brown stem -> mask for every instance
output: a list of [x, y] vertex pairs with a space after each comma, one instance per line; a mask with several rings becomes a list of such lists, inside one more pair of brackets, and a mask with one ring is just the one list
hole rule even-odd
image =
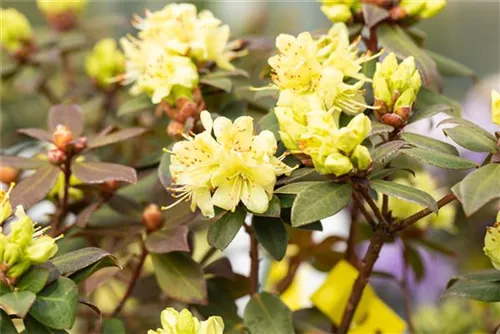
[[358, 266], [358, 260], [355, 249], [356, 245], [356, 236], [357, 229], [359, 208], [359, 204], [354, 200], [351, 210], [351, 221], [349, 234], [347, 242], [346, 256], [346, 260], [350, 263], [357, 268]]
[[415, 331], [412, 319], [412, 312], [411, 299], [410, 292], [408, 288], [408, 282], [409, 276], [408, 278], [409, 270], [408, 265], [406, 261], [404, 253], [404, 248], [402, 254], [403, 265], [402, 266], [402, 279], [400, 283], [401, 288], [403, 293], [404, 305], [405, 312], [407, 317], [408, 330], [410, 334], [414, 334]]
[[377, 228], [373, 218], [366, 208], [363, 203], [364, 202], [362, 198], [356, 193], [358, 192], [353, 192], [352, 196], [354, 201], [356, 202], [360, 211], [363, 215], [372, 228], [373, 229]]
[[369, 205], [372, 211], [375, 215], [379, 223], [385, 225], [385, 226], [389, 226], [389, 225], [385, 218], [380, 211], [380, 210], [368, 192], [367, 189], [362, 186], [359, 186], [357, 190]]
[[367, 48], [368, 46], [368, 50], [374, 54], [377, 53], [378, 49], [378, 39], [376, 31], [376, 27], [371, 27], [369, 31], [369, 38]]
[[[410, 226], [415, 223], [419, 220], [433, 213], [433, 211], [427, 208], [426, 208], [405, 219], [401, 221], [392, 228], [393, 232], [398, 232]], [[436, 203], [439, 209], [444, 206], [457, 199], [453, 192], [445, 196]]]
[[38, 89], [39, 89], [39, 92], [47, 98], [51, 104], [57, 104], [61, 103], [61, 101], [52, 90], [48, 85], [49, 84], [45, 81], [41, 83]]
[[126, 291], [124, 295], [119, 303], [113, 312], [111, 316], [113, 317], [120, 313], [126, 302], [132, 293], [142, 271], [143, 266], [146, 258], [148, 254], [148, 252], [144, 244], [142, 244], [142, 248], [140, 258], [134, 273]]
[[72, 172], [71, 171], [71, 158], [68, 158], [62, 166], [62, 170], [64, 174], [64, 179], [63, 198], [58, 202], [56, 213], [55, 213], [51, 223], [51, 235], [54, 236], [60, 234], [59, 228], [64, 221], [66, 217], [68, 212], [69, 196], [70, 180]]
[[253, 227], [244, 223], [243, 225], [250, 238], [250, 258], [251, 262], [250, 267], [250, 284], [249, 295], [253, 295], [258, 292], [259, 280], [259, 260], [258, 247], [258, 243]]
[[281, 294], [285, 292], [290, 286], [293, 281], [293, 280], [302, 261], [302, 259], [298, 256], [294, 256], [289, 259], [289, 263], [288, 270], [286, 275], [282, 280], [277, 283], [275, 289], [274, 289], [277, 294]]
[[362, 296], [362, 294], [367, 284], [375, 263], [378, 258], [383, 245], [389, 236], [388, 232], [382, 230], [378, 230], [373, 234], [368, 248], [360, 266], [359, 274], [355, 282], [345, 309], [341, 323], [337, 332], [337, 334], [343, 334], [347, 333], [351, 324], [354, 314]]

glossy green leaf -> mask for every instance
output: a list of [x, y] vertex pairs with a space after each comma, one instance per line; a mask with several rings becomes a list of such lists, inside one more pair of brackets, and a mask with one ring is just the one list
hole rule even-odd
[[286, 185], [276, 190], [275, 191], [276, 194], [290, 194], [295, 195], [302, 191], [303, 190], [311, 186], [323, 183], [325, 183], [325, 181], [303, 181], [305, 182], [301, 182], [291, 183]]
[[208, 232], [208, 243], [213, 246], [221, 250], [224, 250], [234, 238], [242, 226], [246, 217], [246, 213], [245, 209], [240, 205], [235, 212], [227, 212], [218, 220], [210, 225]]
[[456, 101], [449, 98], [433, 90], [423, 87], [422, 87], [419, 92], [417, 99], [416, 105], [413, 112], [411, 116], [410, 123], [413, 123], [433, 116], [439, 113], [445, 113], [451, 116], [460, 117], [462, 108], [460, 104]]
[[262, 217], [254, 216], [252, 222], [258, 241], [275, 260], [281, 261], [285, 255], [288, 243], [288, 235], [285, 227], [281, 219], [277, 218]]
[[248, 107], [248, 103], [246, 101], [236, 100], [228, 103], [223, 106], [220, 112], [220, 114], [224, 116], [233, 120], [241, 116], [244, 116], [247, 111]]
[[478, 166], [475, 162], [470, 160], [452, 155], [424, 149], [418, 148], [410, 148], [408, 149], [403, 149], [402, 152], [403, 153], [424, 163], [443, 169], [457, 170], [468, 169], [474, 168]]
[[438, 123], [438, 127], [439, 126], [447, 124], [454, 124], [461, 125], [465, 126], [470, 129], [470, 130], [482, 135], [487, 138], [496, 143], [496, 137], [478, 125], [474, 123], [463, 118], [455, 117], [451, 117], [453, 118], [448, 118], [443, 120]]
[[471, 77], [477, 80], [477, 75], [474, 70], [467, 66], [458, 62], [453, 59], [437, 53], [433, 52], [429, 50], [424, 51], [431, 56], [436, 63], [438, 69], [440, 73], [446, 76], [455, 77]]
[[350, 184], [338, 184], [331, 182], [324, 182], [308, 187], [299, 192], [292, 206], [291, 219], [292, 226], [296, 227], [308, 224], [334, 215], [344, 208], [350, 201], [352, 192], [352, 188]]
[[207, 291], [206, 284], [201, 266], [192, 259], [188, 254], [180, 252], [173, 252], [165, 254], [151, 254], [151, 256], [157, 281], [163, 292], [169, 297], [176, 300], [187, 303], [201, 304], [203, 305], [207, 303]]
[[126, 331], [125, 326], [121, 320], [117, 318], [112, 318], [110, 319], [104, 319], [102, 322], [101, 328], [101, 333], [104, 334], [126, 334]]
[[425, 192], [418, 189], [394, 182], [382, 180], [375, 180], [371, 182], [370, 187], [377, 192], [409, 202], [417, 204], [430, 209], [434, 212], [438, 212], [438, 207], [436, 202], [433, 197]]
[[33, 292], [29, 291], [16, 291], [7, 293], [0, 296], [0, 308], [4, 310], [7, 314], [12, 315], [16, 315], [20, 317], [20, 318], [24, 318], [32, 306], [36, 298], [36, 296]]
[[256, 130], [259, 132], [265, 130], [267, 130], [272, 131], [277, 140], [278, 139], [280, 138], [279, 133], [279, 124], [277, 118], [274, 113], [275, 112], [271, 111], [267, 113], [267, 114], [260, 118], [256, 125]]
[[25, 332], [22, 333], [25, 334], [63, 334], [68, 333], [67, 331], [48, 327], [39, 322], [32, 317], [28, 315], [24, 320]]
[[46, 287], [38, 294], [29, 314], [39, 322], [46, 326], [56, 329], [69, 329], [72, 327], [75, 320], [77, 303], [78, 303], [78, 289], [75, 283], [70, 279], [63, 277], [59, 277], [56, 281]]
[[35, 294], [42, 290], [45, 285], [49, 279], [49, 270], [45, 268], [32, 266], [25, 274], [24, 273], [16, 285], [17, 289], [20, 291], [29, 291]]
[[276, 186], [284, 185], [308, 176], [312, 174], [317, 173], [314, 168], [301, 168], [293, 171], [290, 176], [281, 178], [276, 182]]
[[232, 82], [230, 79], [222, 77], [217, 77], [219, 78], [201, 78], [200, 83], [217, 88], [218, 89], [228, 93], [231, 92], [232, 88]]
[[485, 302], [500, 302], [500, 281], [491, 281], [487, 280], [483, 281], [477, 280], [472, 281], [466, 280], [457, 280], [451, 284], [446, 291], [443, 296], [444, 297], [456, 296], [469, 299]]
[[114, 256], [107, 252], [101, 249], [94, 247], [87, 247], [56, 257], [51, 260], [52, 264], [58, 269], [61, 274], [73, 273], [77, 271], [85, 268], [95, 263], [100, 261], [105, 258], [108, 258], [112, 260], [114, 264], [118, 266], [117, 260]]
[[401, 138], [410, 144], [417, 147], [424, 149], [428, 149], [444, 153], [458, 156], [459, 154], [456, 148], [449, 144], [429, 137], [414, 133], [408, 132], [404, 132], [401, 134]]
[[496, 142], [485, 136], [479, 132], [471, 131], [470, 128], [464, 125], [459, 125], [453, 128], [448, 128], [443, 130], [446, 135], [459, 145], [469, 150], [476, 152], [484, 152], [495, 153], [498, 149], [496, 145]]
[[393, 140], [395, 141], [390, 141], [382, 144], [375, 149], [372, 154], [372, 159], [374, 163], [380, 166], [384, 166], [398, 155], [402, 147], [406, 146], [406, 142], [401, 140]]
[[209, 279], [207, 282], [209, 304], [205, 306], [199, 306], [198, 308], [201, 314], [206, 317], [215, 316], [219, 316], [223, 318], [225, 327], [225, 331], [236, 325], [242, 323], [241, 319], [238, 315], [238, 308], [228, 286], [220, 279]]
[[374, 121], [372, 121], [372, 127], [371, 131], [368, 136], [372, 136], [385, 133], [389, 133], [394, 131], [394, 127], [381, 123]]
[[277, 196], [273, 196], [269, 203], [268, 209], [263, 213], [262, 214], [258, 214], [254, 213], [255, 216], [274, 217], [280, 217], [281, 209], [281, 204], [279, 199]]
[[102, 258], [98, 261], [86, 267], [75, 272], [68, 277], [73, 280], [77, 284], [85, 280], [96, 272], [103, 268], [115, 267], [118, 272], [121, 268], [117, 260], [114, 256], [107, 256]]
[[294, 326], [299, 333], [330, 334], [331, 332], [332, 325], [330, 319], [315, 307], [310, 308], [302, 309], [293, 312], [293, 320]]
[[8, 315], [1, 308], [0, 310], [0, 333], [5, 334], [18, 334], [18, 333], [12, 321]]
[[140, 112], [149, 109], [155, 108], [151, 101], [151, 98], [144, 94], [136, 97], [128, 98], [119, 108], [116, 115], [121, 116], [128, 115]]
[[483, 167], [482, 167], [468, 175], [459, 183], [451, 189], [461, 203], [466, 215], [470, 216], [492, 200], [500, 198], [500, 164], [489, 164]]
[[243, 318], [245, 324], [251, 332], [257, 334], [261, 333], [272, 334], [294, 334], [295, 332], [292, 321], [292, 313], [279, 297], [263, 291], [261, 294], [255, 294], [248, 303], [245, 309]]

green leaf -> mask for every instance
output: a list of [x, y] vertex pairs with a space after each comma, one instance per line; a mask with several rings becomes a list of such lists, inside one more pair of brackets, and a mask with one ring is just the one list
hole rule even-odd
[[154, 232], [147, 236], [145, 243], [145, 247], [149, 252], [161, 254], [176, 251], [180, 251], [189, 252], [190, 248], [188, 243], [187, 236], [189, 231], [187, 227], [183, 225], [176, 225], [178, 226], [168, 227]]
[[387, 52], [394, 52], [399, 59], [404, 59], [410, 56], [414, 57], [418, 69], [421, 75], [423, 84], [428, 87], [434, 82], [440, 82], [440, 77], [435, 64], [434, 60], [421, 49], [402, 28], [397, 25], [380, 24], [377, 28], [377, 35], [380, 43]]
[[258, 334], [262, 333], [269, 334], [294, 334], [295, 332], [292, 321], [292, 313], [284, 303], [277, 296], [263, 291], [261, 294], [255, 294], [248, 303], [245, 309], [243, 318], [245, 324], [252, 333]]
[[443, 130], [446, 136], [450, 137], [451, 139], [459, 145], [469, 150], [476, 152], [484, 152], [495, 153], [498, 149], [496, 145], [496, 142], [491, 140], [487, 137], [482, 134], [475, 131], [471, 131], [470, 128], [464, 125], [459, 125], [453, 128], [448, 128]]
[[276, 182], [276, 186], [284, 185], [300, 179], [305, 177], [316, 172], [314, 168], [301, 168], [293, 171], [290, 176], [281, 178]]
[[68, 332], [64, 330], [54, 329], [46, 326], [42, 324], [36, 320], [32, 317], [28, 315], [24, 320], [25, 332], [22, 333], [27, 334], [61, 334], [68, 333]]
[[500, 282], [500, 271], [499, 271], [495, 269], [490, 269], [488, 270], [484, 270], [479, 272], [471, 273], [452, 278], [449, 283], [448, 286], [450, 286], [450, 283], [453, 283], [458, 280], [472, 281], [485, 282]]
[[200, 83], [217, 88], [218, 89], [224, 91], [228, 93], [231, 92], [232, 88], [232, 82], [230, 79], [222, 77], [216, 78], [205, 78], [207, 77], [200, 79]]
[[239, 206], [234, 213], [229, 211], [223, 215], [220, 219], [210, 225], [208, 232], [208, 243], [213, 246], [221, 250], [224, 250], [234, 238], [240, 229], [243, 224], [246, 217], [246, 213], [245, 209], [241, 206]]
[[224, 105], [221, 110], [220, 113], [222, 115], [233, 120], [234, 120], [239, 117], [245, 115], [248, 108], [248, 103], [245, 101], [238, 100], [234, 100]]
[[434, 212], [438, 212], [438, 207], [436, 202], [433, 197], [425, 192], [415, 188], [389, 181], [381, 180], [375, 180], [371, 182], [370, 187], [377, 192], [409, 202], [417, 204], [430, 209]]
[[457, 156], [459, 155], [457, 149], [453, 146], [447, 143], [431, 138], [419, 134], [408, 132], [404, 132], [400, 135], [405, 141], [414, 146], [424, 149], [428, 149], [440, 152]]
[[42, 290], [49, 279], [49, 270], [45, 268], [37, 267], [33, 266], [22, 276], [16, 286], [19, 291], [29, 291], [35, 294]]
[[443, 120], [438, 123], [438, 127], [439, 126], [446, 124], [454, 124], [463, 125], [478, 134], [480, 134], [487, 138], [496, 143], [496, 138], [486, 130], [472, 122], [462, 118], [456, 117], [451, 117], [453, 118], [448, 118]]
[[441, 243], [425, 239], [416, 239], [413, 241], [417, 243], [421, 246], [426, 248], [431, 251], [445, 255], [450, 256], [455, 256], [456, 252], [451, 249], [448, 248]]
[[293, 319], [294, 327], [301, 333], [327, 334], [331, 333], [332, 324], [330, 319], [315, 307], [310, 308], [302, 309], [293, 312]]
[[117, 112], [117, 115], [120, 116], [132, 114], [137, 113], [143, 111], [147, 109], [152, 109], [154, 106], [151, 101], [151, 100], [146, 94], [127, 99], [126, 102], [121, 105], [120, 106]]
[[187, 303], [201, 304], [204, 305], [207, 303], [207, 291], [206, 284], [201, 266], [192, 259], [188, 254], [179, 252], [173, 252], [165, 254], [151, 254], [151, 256], [157, 281], [163, 292], [169, 297], [176, 300]]
[[16, 315], [20, 317], [20, 318], [24, 318], [32, 306], [36, 298], [36, 296], [33, 292], [29, 291], [14, 291], [0, 296], [0, 306], [7, 314], [12, 315]]
[[265, 115], [257, 122], [256, 127], [258, 132], [265, 130], [269, 130], [269, 131], [273, 132], [274, 136], [278, 139], [280, 138], [279, 133], [279, 124], [277, 119], [273, 111], [270, 111]]
[[382, 144], [375, 149], [372, 154], [372, 159], [375, 164], [382, 166], [384, 166], [398, 155], [402, 147], [406, 146], [406, 142], [401, 140], [393, 140], [395, 141], [390, 141]]
[[500, 164], [489, 164], [483, 167], [482, 167], [468, 175], [459, 183], [451, 189], [461, 203], [466, 215], [470, 216], [492, 200], [500, 198]]
[[220, 316], [223, 318], [226, 331], [227, 330], [242, 322], [241, 318], [238, 315], [238, 309], [230, 290], [228, 286], [220, 279], [209, 279], [207, 282], [209, 304], [205, 306], [199, 306], [198, 309], [204, 317], [216, 316]]
[[293, 227], [305, 225], [322, 219], [332, 216], [344, 208], [350, 201], [352, 192], [352, 188], [350, 184], [338, 184], [331, 182], [323, 182], [306, 188], [300, 192], [298, 194], [292, 206], [291, 221]]
[[467, 66], [456, 61], [451, 58], [436, 53], [429, 50], [424, 51], [431, 56], [435, 62], [440, 73], [446, 76], [455, 77], [472, 77], [473, 79], [477, 79], [477, 75], [474, 70]]
[[370, 174], [369, 179], [373, 180], [378, 179], [382, 179], [395, 173], [400, 171], [404, 171], [410, 173], [414, 176], [415, 176], [415, 174], [412, 170], [408, 169], [399, 168], [393, 167], [388, 167], [390, 168], [386, 168], [374, 171]]
[[384, 133], [389, 133], [394, 131], [394, 127], [381, 123], [374, 121], [372, 121], [372, 128], [370, 134], [368, 135], [369, 137], [372, 136]]
[[275, 260], [281, 261], [285, 255], [288, 243], [288, 235], [285, 227], [280, 218], [274, 218], [254, 216], [252, 222], [258, 241]]
[[403, 149], [402, 152], [403, 153], [424, 163], [443, 169], [457, 170], [466, 169], [476, 168], [478, 165], [474, 162], [470, 160], [452, 155], [423, 149], [419, 148], [410, 148], [408, 149]]
[[12, 321], [8, 315], [2, 310], [0, 308], [0, 333], [5, 334], [18, 334], [18, 333]]
[[77, 271], [70, 275], [69, 278], [77, 284], [85, 280], [99, 270], [103, 268], [114, 267], [118, 268], [115, 270], [120, 270], [121, 268], [117, 260], [114, 256], [107, 256], [92, 264], [91, 265]]
[[500, 302], [500, 281], [491, 281], [487, 280], [483, 281], [477, 280], [472, 281], [466, 280], [457, 280], [452, 283], [442, 297], [458, 296], [459, 297], [485, 302]]
[[120, 319], [114, 318], [110, 318], [112, 319], [104, 319], [102, 322], [101, 328], [101, 333], [104, 334], [126, 334], [126, 330], [124, 325], [122, 321]]
[[273, 196], [269, 203], [269, 206], [265, 213], [260, 214], [254, 213], [255, 216], [274, 217], [280, 217], [281, 209], [281, 204], [279, 199], [277, 196]]
[[78, 304], [78, 289], [75, 283], [70, 279], [63, 277], [59, 277], [56, 281], [43, 289], [38, 295], [29, 313], [33, 317], [38, 321], [44, 325], [56, 329], [69, 329], [72, 327], [75, 320], [77, 304]]
[[404, 248], [404, 253], [405, 263], [410, 266], [415, 274], [415, 276], [417, 280], [418, 283], [420, 281], [424, 278], [425, 274], [425, 268], [420, 254], [417, 249], [413, 248], [412, 246], [407, 243], [405, 243]]
[[295, 195], [302, 191], [303, 190], [311, 186], [323, 183], [325, 183], [325, 181], [303, 181], [305, 182], [300, 182], [288, 184], [276, 190], [275, 191], [276, 194], [291, 194]]
[[121, 181], [135, 184], [137, 181], [137, 174], [134, 168], [118, 164], [98, 162], [76, 162], [72, 164], [73, 174], [84, 183], [90, 184], [103, 183], [107, 181]]
[[433, 116], [437, 114], [442, 112], [456, 117], [460, 117], [462, 108], [458, 102], [451, 99], [433, 90], [422, 87], [419, 92], [415, 108], [411, 116], [410, 123], [413, 123]]
[[59, 176], [60, 171], [58, 167], [51, 165], [46, 167], [40, 168], [32, 175], [21, 180], [12, 191], [10, 196], [10, 200], [13, 207], [21, 205], [25, 208], [28, 208], [42, 200], [55, 184]]
[[87, 247], [56, 257], [51, 260], [52, 264], [58, 269], [61, 274], [73, 273], [77, 271], [85, 268], [91, 265], [100, 261], [105, 258], [111, 259], [116, 266], [119, 266], [117, 261], [115, 257], [109, 253], [101, 249], [94, 247]]
[[128, 139], [142, 135], [146, 130], [142, 128], [136, 128], [133, 127], [122, 130], [103, 136], [98, 136], [90, 139], [88, 143], [87, 148], [95, 148], [104, 146], [108, 145], [127, 140]]

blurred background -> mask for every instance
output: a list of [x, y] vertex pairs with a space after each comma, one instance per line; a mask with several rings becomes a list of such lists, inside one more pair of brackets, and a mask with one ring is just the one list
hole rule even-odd
[[[464, 108], [464, 116], [490, 130], [495, 129], [490, 120], [490, 89], [500, 90], [500, 0], [485, 1], [448, 1], [448, 6], [441, 14], [418, 25], [428, 34], [426, 48], [456, 60], [474, 69], [479, 77], [476, 83], [469, 78], [445, 79], [444, 93], [460, 102]], [[485, 227], [493, 223], [496, 213], [500, 208], [496, 202], [476, 214], [468, 221], [457, 207], [457, 222], [458, 232], [454, 235], [444, 232], [432, 232], [431, 238], [456, 252], [456, 256], [446, 257], [422, 251], [427, 268], [426, 275], [421, 282], [412, 284], [411, 289], [415, 308], [437, 302], [451, 275], [492, 267], [482, 251]], [[263, 1], [193, 1], [201, 9], [209, 9], [224, 22], [230, 26], [233, 38], [254, 35], [275, 37], [280, 33], [298, 34], [303, 31], [327, 30], [332, 23], [323, 15], [316, 1]], [[167, 1], [90, 1], [86, 16], [85, 29], [91, 30], [106, 23], [106, 29], [97, 32], [102, 35], [94, 38], [109, 36], [118, 38], [134, 30], [129, 23], [130, 18], [135, 12], [142, 16], [145, 8], [156, 10], [166, 5]], [[16, 128], [32, 126], [44, 127], [48, 103], [33, 99], [33, 107], [20, 110], [15, 105], [2, 101], [0, 118], [2, 146], [12, 142], [11, 134]], [[385, 248], [377, 265], [377, 270], [390, 271], [400, 276], [401, 260], [400, 244], [396, 243]], [[379, 294], [400, 314], [404, 316], [402, 299], [397, 286], [385, 280], [375, 279]], [[329, 234], [347, 235], [349, 218], [347, 212], [342, 212], [324, 222], [325, 232], [315, 232], [317, 241], [323, 239]], [[239, 235], [227, 251], [239, 261], [233, 261], [236, 270], [244, 274], [248, 267], [246, 255], [248, 245], [246, 235]], [[46, 25], [34, 1], [2, 1], [2, 7], [13, 7], [26, 14], [35, 27]], [[307, 295], [315, 289], [324, 276], [308, 268], [303, 268], [300, 278], [307, 282], [303, 291], [304, 301], [307, 305]], [[441, 187], [451, 187], [462, 175], [458, 172], [447, 173], [431, 170]], [[437, 118], [414, 125], [413, 131], [433, 133], [442, 140], [441, 130], [433, 129]], [[465, 156], [477, 161], [482, 161], [482, 156], [468, 152], [462, 152]], [[251, 54], [250, 57], [256, 57], [256, 62], [264, 62], [266, 57]], [[253, 70], [242, 65], [245, 70]], [[2, 97], [6, 93], [2, 87]]]

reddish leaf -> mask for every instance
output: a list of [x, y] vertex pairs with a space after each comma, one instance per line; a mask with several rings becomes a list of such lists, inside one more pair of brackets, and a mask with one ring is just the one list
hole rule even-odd
[[72, 168], [73, 174], [84, 183], [103, 183], [103, 182], [116, 180], [131, 183], [137, 183], [137, 175], [135, 170], [129, 167], [117, 164], [97, 162], [82, 162], [80, 163], [73, 163]]
[[28, 158], [12, 156], [0, 156], [0, 165], [5, 166], [21, 169], [36, 169], [48, 165], [48, 162], [40, 159], [32, 158]]
[[83, 132], [84, 126], [84, 122], [83, 113], [80, 106], [74, 104], [68, 105], [61, 104], [52, 107], [49, 112], [49, 119], [48, 123], [50, 132], [53, 132], [58, 125], [64, 125], [70, 129], [75, 137], [80, 136]]
[[75, 224], [80, 227], [82, 228], [86, 227], [87, 224], [89, 220], [93, 213], [99, 209], [101, 205], [102, 204], [98, 202], [94, 202], [81, 211], [77, 216]]
[[118, 142], [126, 140], [130, 138], [138, 136], [144, 133], [146, 130], [142, 128], [131, 128], [123, 130], [104, 136], [98, 136], [89, 140], [87, 148], [94, 148], [112, 144]]
[[230, 280], [234, 280], [236, 276], [232, 269], [231, 263], [228, 259], [224, 257], [217, 260], [211, 263], [204, 268], [204, 271], [207, 275], [208, 273], [213, 274], [218, 277], [221, 277], [226, 278]]
[[182, 251], [187, 252], [190, 250], [187, 239], [188, 229], [185, 225], [179, 225], [171, 228], [163, 229], [155, 232], [148, 236], [145, 242], [145, 246], [148, 251], [154, 253], [158, 254], [162, 254], [171, 252], [176, 251]]
[[35, 174], [24, 179], [12, 190], [11, 197], [11, 202], [13, 206], [22, 205], [26, 208], [31, 206], [42, 200], [55, 184], [58, 178], [60, 171], [58, 167], [51, 165], [37, 170]]
[[42, 141], [46, 141], [51, 142], [52, 140], [52, 135], [47, 131], [42, 129], [34, 128], [27, 128], [23, 129], [20, 129], [16, 131], [19, 133]]

